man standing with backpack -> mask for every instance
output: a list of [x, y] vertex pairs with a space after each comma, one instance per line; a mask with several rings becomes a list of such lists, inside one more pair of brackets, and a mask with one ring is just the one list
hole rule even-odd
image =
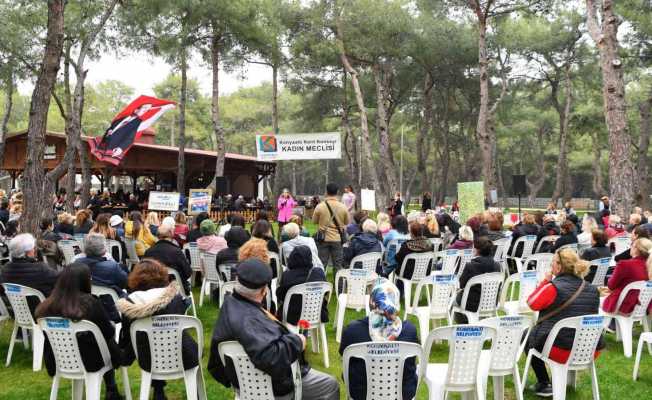
[[314, 237], [317, 247], [319, 257], [326, 270], [330, 258], [336, 271], [343, 267], [343, 244], [347, 242], [346, 231], [346, 227], [350, 222], [348, 210], [346, 206], [337, 199], [338, 187], [336, 183], [329, 183], [326, 187], [326, 198], [316, 206], [313, 214], [312, 221], [319, 225], [318, 230]]

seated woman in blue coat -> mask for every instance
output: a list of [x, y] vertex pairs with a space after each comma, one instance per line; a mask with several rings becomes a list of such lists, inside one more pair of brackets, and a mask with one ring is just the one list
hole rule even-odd
[[[400, 296], [398, 288], [387, 279], [381, 278], [376, 283], [370, 295], [370, 313], [368, 317], [351, 322], [344, 330], [339, 351], [341, 356], [347, 347], [359, 343], [397, 341], [419, 343], [416, 327], [409, 321], [403, 321], [399, 318], [400, 306]], [[357, 400], [367, 399], [366, 384], [367, 380], [364, 360], [351, 358], [349, 368], [349, 389], [352, 399]], [[415, 397], [417, 387], [416, 360], [412, 358], [406, 360], [404, 365], [402, 399], [411, 399]]]

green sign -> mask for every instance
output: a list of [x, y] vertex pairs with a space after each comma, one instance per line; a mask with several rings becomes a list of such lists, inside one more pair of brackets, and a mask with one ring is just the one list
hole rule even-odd
[[458, 183], [458, 200], [460, 211], [460, 223], [463, 224], [472, 216], [478, 213], [482, 213], [484, 210], [485, 199], [484, 192], [484, 184], [481, 180], [480, 182], [468, 182]]

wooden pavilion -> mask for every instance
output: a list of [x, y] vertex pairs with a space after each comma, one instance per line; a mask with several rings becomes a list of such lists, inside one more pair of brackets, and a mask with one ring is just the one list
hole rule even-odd
[[[179, 148], [154, 144], [154, 132], [149, 130], [144, 132], [129, 151], [121, 164], [117, 166], [101, 161], [89, 154], [92, 174], [98, 178], [103, 188], [109, 177], [116, 176], [127, 176], [131, 178], [134, 193], [138, 178], [143, 177], [149, 178], [155, 187], [165, 190], [171, 190], [176, 187], [176, 183]], [[218, 185], [218, 194], [240, 194], [246, 197], [257, 197], [260, 181], [275, 172], [275, 163], [271, 162], [258, 161], [255, 157], [231, 153], [227, 153], [225, 161], [225, 180]], [[214, 175], [217, 152], [204, 150], [185, 148], [185, 185], [187, 189], [206, 187]], [[12, 179], [12, 187], [16, 187], [16, 180], [24, 170], [26, 162], [27, 140], [27, 131], [7, 134], [4, 161], [0, 169], [7, 171]], [[46, 148], [44, 156], [44, 165], [47, 170], [54, 168], [64, 157], [66, 146], [66, 134], [48, 131], [46, 135]], [[77, 173], [81, 171], [78, 159], [76, 163]], [[88, 147], [87, 137], [81, 138]]]

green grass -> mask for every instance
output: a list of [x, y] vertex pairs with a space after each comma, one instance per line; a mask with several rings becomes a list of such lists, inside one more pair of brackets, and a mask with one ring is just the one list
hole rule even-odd
[[[613, 335], [607, 335], [607, 348], [597, 360], [598, 374], [602, 399], [617, 399], [623, 396], [633, 399], [647, 399], [652, 388], [652, 358], [646, 351], [643, 355], [638, 381], [634, 382], [631, 377], [634, 360], [624, 358], [622, 350], [622, 344], [616, 342]], [[51, 380], [45, 371], [33, 372], [31, 368], [31, 352], [26, 351], [21, 343], [17, 343], [10, 367], [0, 366], [0, 400], [49, 399]], [[224, 387], [212, 379], [205, 369], [210, 346], [210, 342], [213, 326], [220, 312], [215, 303], [205, 302], [203, 307], [197, 308], [198, 316], [203, 324], [205, 344], [202, 362], [209, 399], [233, 399], [233, 391]], [[341, 359], [335, 339], [335, 331], [330, 322], [327, 327], [330, 368], [324, 369], [322, 354], [313, 353], [309, 347], [306, 354], [309, 361], [315, 369], [327, 372], [338, 378], [341, 385], [341, 398], [345, 399], [345, 390], [341, 376], [342, 372]], [[590, 379], [588, 373], [580, 373], [577, 390], [568, 389], [568, 399], [592, 399]], [[8, 348], [12, 322], [0, 323], [0, 360], [4, 363]], [[169, 400], [186, 398], [182, 381], [173, 381], [168, 383], [167, 392]], [[138, 367], [134, 364], [129, 369], [132, 397], [137, 398], [140, 380]], [[446, 345], [434, 346], [430, 362], [445, 362], [448, 352]], [[59, 391], [59, 398], [66, 399], [71, 397], [71, 386], [69, 380], [62, 380]], [[506, 378], [506, 399], [515, 399], [511, 378]], [[345, 318], [345, 327], [348, 322], [363, 316], [362, 312], [348, 311]], [[421, 383], [417, 399], [428, 399], [425, 384]], [[332, 298], [329, 307], [331, 322], [334, 317], [336, 301]], [[525, 399], [537, 399], [531, 392], [525, 391]], [[634, 351], [640, 331], [639, 327], [635, 332]], [[487, 399], [493, 398], [491, 385], [487, 392]], [[534, 383], [534, 376], [530, 372], [529, 384]], [[200, 295], [196, 288], [194, 294], [197, 301]], [[416, 326], [416, 318], [409, 318]], [[332, 283], [333, 277], [329, 272], [329, 278]], [[521, 372], [524, 365], [521, 360]], [[122, 385], [120, 377], [117, 382]], [[450, 396], [455, 399], [460, 397]]]

